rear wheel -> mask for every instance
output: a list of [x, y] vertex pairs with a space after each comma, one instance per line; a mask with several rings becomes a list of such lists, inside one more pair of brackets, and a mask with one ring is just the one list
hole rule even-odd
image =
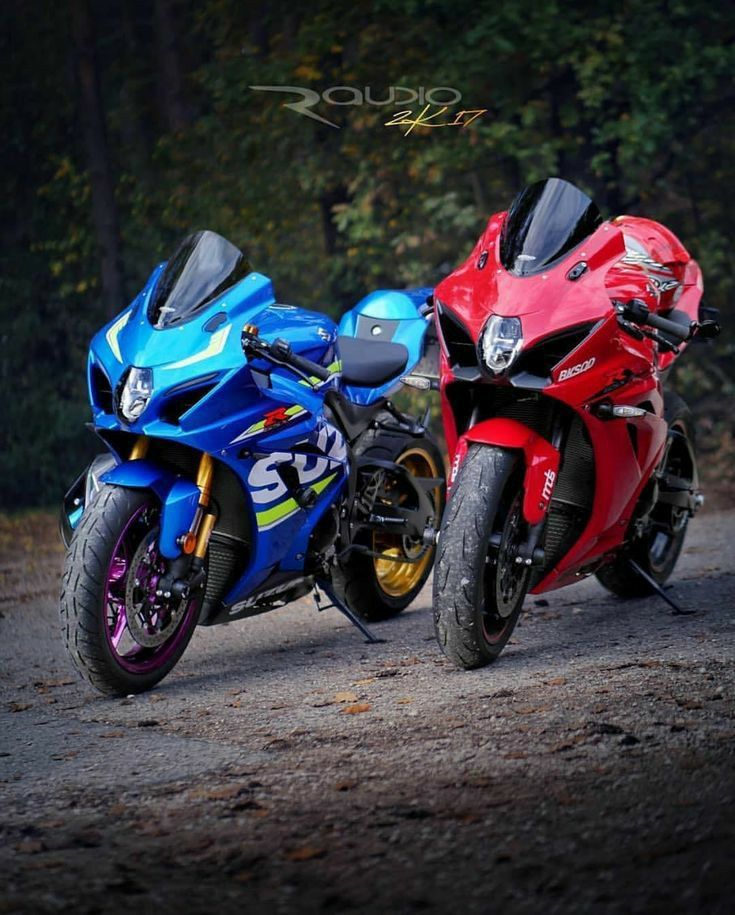
[[[334, 582], [349, 607], [363, 619], [370, 622], [381, 621], [396, 615], [406, 608], [420, 592], [432, 568], [435, 549], [421, 538], [410, 537], [386, 530], [372, 532], [364, 544], [380, 556], [373, 556], [352, 552], [334, 574]], [[440, 451], [430, 435], [417, 438], [401, 433], [388, 432], [379, 428], [365, 433], [355, 450], [356, 456], [397, 463], [403, 466], [415, 477], [444, 479], [444, 466]], [[376, 507], [382, 503], [401, 505], [410, 497], [388, 474], [376, 498]], [[429, 493], [435, 509], [429, 521], [436, 531], [439, 527], [445, 495], [444, 483]]]
[[[688, 509], [657, 502], [651, 510], [641, 532], [618, 557], [595, 574], [601, 584], [616, 595], [626, 598], [647, 596], [654, 593], [649, 583], [635, 573], [630, 566], [630, 558], [661, 585], [672, 575], [683, 545], [689, 520]], [[663, 470], [665, 475], [696, 487], [697, 477], [693, 443], [693, 425], [690, 411], [683, 399], [673, 392], [666, 392], [665, 415], [670, 430], [674, 433], [667, 451]]]
[[522, 465], [515, 453], [486, 446], [472, 446], [469, 451], [455, 481], [442, 525], [435, 571], [433, 596], [435, 631], [439, 646], [447, 657], [460, 667], [470, 669], [481, 667], [496, 659], [504, 648], [517, 622], [531, 580], [528, 566], [514, 562], [524, 538], [524, 525], [522, 517]]
[[79, 673], [101, 692], [108, 695], [122, 695], [148, 690], [166, 676], [179, 659], [190, 639], [197, 622], [202, 600], [202, 589], [182, 601], [165, 600], [156, 594], [158, 581], [165, 570], [165, 562], [157, 547], [160, 506], [150, 492], [105, 485], [85, 512], [73, 536], [66, 559], [60, 604], [62, 631], [71, 658]]

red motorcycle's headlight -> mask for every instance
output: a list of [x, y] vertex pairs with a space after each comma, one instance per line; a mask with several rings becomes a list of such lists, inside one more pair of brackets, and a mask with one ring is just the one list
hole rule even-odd
[[487, 368], [495, 374], [500, 374], [508, 369], [519, 353], [523, 345], [522, 328], [520, 319], [516, 317], [505, 317], [497, 315], [492, 315], [485, 324], [480, 336], [480, 350], [483, 361]]

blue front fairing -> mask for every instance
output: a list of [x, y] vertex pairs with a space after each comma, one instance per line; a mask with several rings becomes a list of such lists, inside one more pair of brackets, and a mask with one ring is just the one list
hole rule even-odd
[[[185, 321], [163, 328], [153, 327], [148, 317], [148, 302], [165, 265], [158, 265], [133, 303], [99, 332], [92, 341], [87, 367], [94, 426], [123, 463], [130, 449], [119, 445], [140, 436], [210, 454], [232, 473], [241, 491], [239, 497], [250, 533], [239, 576], [224, 596], [225, 605], [234, 605], [252, 593], [275, 571], [297, 574], [303, 570], [311, 536], [319, 522], [339, 498], [349, 474], [348, 450], [341, 432], [326, 418], [323, 399], [329, 389], [341, 387], [336, 323], [322, 314], [276, 303], [269, 278], [253, 272]], [[410, 354], [405, 373], [420, 360], [427, 323], [419, 311], [430, 290], [413, 290], [405, 292], [377, 292], [367, 297], [342, 318], [339, 332], [368, 339], [375, 322], [384, 322], [385, 338], [405, 344]], [[197, 508], [191, 490], [173, 486], [169, 467], [158, 477], [143, 461], [132, 462], [109, 473], [110, 484], [159, 488], [162, 503], [167, 557], [176, 554], [178, 536], [186, 531]], [[255, 324], [261, 337], [270, 341], [280, 337], [288, 339], [293, 351], [330, 369], [328, 381], [304, 380], [286, 368], [244, 359], [240, 338], [244, 324]], [[152, 372], [152, 392], [143, 413], [134, 422], [125, 422], [119, 411], [119, 393], [131, 366]], [[376, 389], [344, 387], [345, 396], [358, 403], [372, 403], [399, 384], [398, 377]], [[310, 491], [304, 508], [284, 480], [297, 478], [299, 489]]]

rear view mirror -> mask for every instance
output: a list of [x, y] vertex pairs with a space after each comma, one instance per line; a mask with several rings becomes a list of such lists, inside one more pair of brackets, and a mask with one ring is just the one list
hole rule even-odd
[[712, 320], [706, 320], [699, 324], [697, 331], [697, 335], [704, 339], [712, 339], [716, 337], [720, 334], [721, 330], [720, 324], [716, 321]]

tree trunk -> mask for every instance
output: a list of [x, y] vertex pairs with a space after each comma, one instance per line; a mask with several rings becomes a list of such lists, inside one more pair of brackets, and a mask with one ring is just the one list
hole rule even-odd
[[170, 0], [155, 0], [155, 26], [159, 97], [161, 109], [168, 128], [175, 132], [184, 129], [189, 122], [189, 112], [184, 98], [183, 81], [176, 36], [175, 16], [172, 11]]
[[78, 100], [79, 116], [91, 186], [93, 219], [100, 256], [100, 266], [102, 289], [102, 300], [106, 314], [112, 317], [124, 304], [120, 251], [119, 224], [101, 98], [93, 28], [87, 0], [72, 0], [72, 33], [75, 55], [75, 67], [78, 86]]

